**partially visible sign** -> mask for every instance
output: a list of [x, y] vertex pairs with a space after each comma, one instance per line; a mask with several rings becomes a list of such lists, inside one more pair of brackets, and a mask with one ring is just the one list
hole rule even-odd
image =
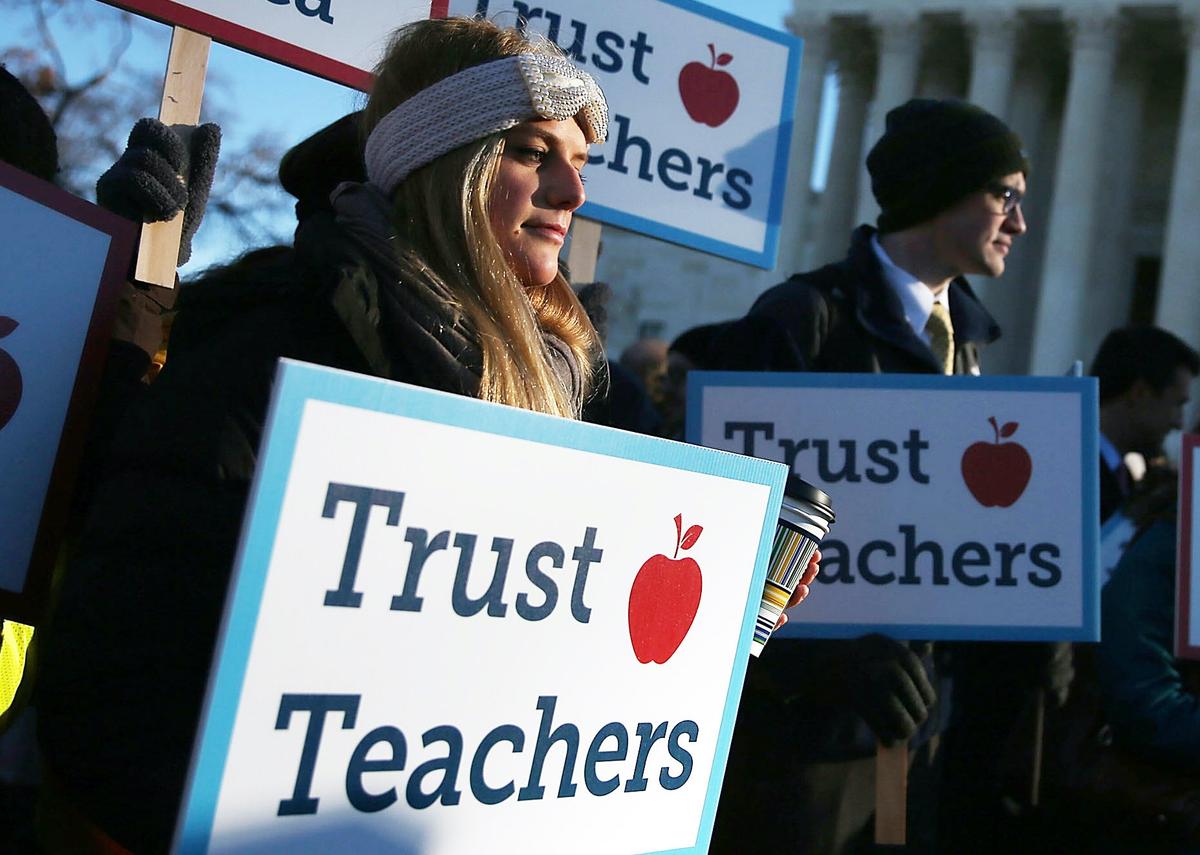
[[501, 0], [449, 0], [448, 13], [454, 15], [483, 15], [508, 26], [527, 19], [527, 29], [552, 39], [603, 87], [611, 110], [609, 141], [594, 148], [586, 171], [588, 202], [579, 210], [580, 215], [760, 267], [773, 268], [777, 252], [801, 45], [797, 38], [689, 0], [556, 0], [551, 4]]
[[1095, 378], [948, 377], [924, 375], [785, 374], [695, 372], [689, 376], [687, 428], [689, 441], [785, 462], [803, 478], [832, 496], [838, 521], [822, 545], [821, 573], [811, 596], [778, 634], [809, 637], [850, 637], [877, 630], [902, 638], [997, 640], [1099, 640], [1097, 391]]
[[364, 91], [370, 88], [373, 68], [382, 56], [391, 32], [404, 23], [440, 15], [447, 0], [375, 0], [355, 2], [344, 0], [103, 0], [115, 6], [209, 36], [218, 41]]
[[90, 406], [95, 395], [122, 280], [129, 268], [136, 230], [133, 224], [6, 164], [0, 163], [0, 322], [0, 460], [4, 460], [4, 477], [0, 479], [0, 616], [36, 623], [44, 609]]
[[1178, 543], [1175, 650], [1177, 657], [1200, 660], [1200, 583], [1195, 576], [1200, 570], [1200, 546], [1198, 517], [1200, 506], [1196, 496], [1197, 482], [1197, 466], [1200, 456], [1200, 435], [1184, 434], [1181, 459], [1178, 522]]
[[706, 852], [709, 841], [785, 477], [783, 466], [285, 360], [278, 377], [177, 841], [181, 851], [516, 853]]

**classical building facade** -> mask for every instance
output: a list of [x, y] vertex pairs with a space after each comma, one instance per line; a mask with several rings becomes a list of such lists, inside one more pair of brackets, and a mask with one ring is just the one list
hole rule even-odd
[[[1200, 0], [830, 0], [797, 0], [786, 24], [804, 40], [781, 250], [776, 270], [762, 271], [606, 227], [597, 275], [615, 288], [610, 349], [616, 352], [643, 333], [671, 337], [692, 325], [740, 315], [759, 292], [787, 275], [841, 257], [854, 224], [873, 221], [877, 213], [863, 163], [889, 109], [913, 96], [966, 98], [1005, 118], [1023, 137], [1033, 165], [1024, 209], [1029, 228], [1001, 280], [972, 279], [1006, 334], [985, 356], [988, 373], [1062, 374], [1076, 358], [1087, 364], [1107, 329], [1131, 322], [1154, 322], [1200, 346]], [[836, 120], [823, 193], [810, 190], [824, 82], [836, 74]]]

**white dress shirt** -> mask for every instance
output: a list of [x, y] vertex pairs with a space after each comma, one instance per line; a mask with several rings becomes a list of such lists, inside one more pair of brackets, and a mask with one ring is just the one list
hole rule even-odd
[[949, 294], [948, 287], [944, 287], [936, 294], [929, 286], [895, 264], [890, 258], [880, 243], [877, 235], [871, 235], [871, 247], [880, 263], [885, 281], [898, 297], [901, 303], [905, 318], [913, 330], [925, 343], [929, 345], [930, 338], [925, 329], [935, 302], [943, 302], [949, 311]]

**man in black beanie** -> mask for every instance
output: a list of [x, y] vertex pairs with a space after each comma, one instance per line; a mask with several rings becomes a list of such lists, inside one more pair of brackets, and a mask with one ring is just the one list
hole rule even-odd
[[[744, 318], [730, 325], [713, 345], [715, 368], [738, 370], [979, 374], [979, 348], [999, 337], [999, 328], [975, 296], [963, 275], [1000, 276], [1015, 240], [1027, 230], [1021, 208], [1029, 167], [1019, 139], [1000, 119], [967, 102], [914, 99], [888, 112], [885, 132], [866, 158], [873, 192], [881, 208], [876, 227], [861, 225], [853, 232], [848, 257], [817, 270], [795, 275], [761, 295]], [[852, 640], [773, 640], [748, 674], [714, 835], [713, 852], [851, 853], [871, 850], [876, 743], [910, 745], [908, 852], [927, 852], [936, 849], [937, 738], [949, 722], [948, 683], [938, 674], [942, 655], [927, 644], [917, 645], [875, 635]]]

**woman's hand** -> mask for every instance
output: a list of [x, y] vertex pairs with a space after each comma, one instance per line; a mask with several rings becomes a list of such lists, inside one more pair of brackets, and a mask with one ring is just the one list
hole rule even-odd
[[[805, 571], [788, 602], [787, 607], [789, 609], [804, 601], [810, 593], [810, 585], [815, 579], [819, 572], [819, 563], [822, 555], [819, 550], [814, 552]], [[776, 631], [789, 621], [786, 611], [780, 615], [775, 627]]]

